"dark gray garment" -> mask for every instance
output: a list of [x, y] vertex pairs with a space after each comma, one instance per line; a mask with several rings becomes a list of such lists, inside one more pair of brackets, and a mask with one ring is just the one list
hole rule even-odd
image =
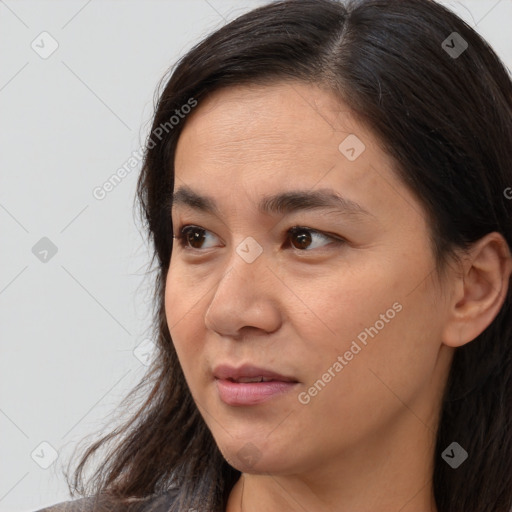
[[[115, 508], [107, 502], [98, 499], [94, 497], [88, 497], [59, 503], [35, 512], [120, 512], [120, 508]], [[134, 502], [124, 508], [128, 512], [168, 512], [175, 501], [178, 493], [176, 491], [169, 491], [162, 495], [150, 497], [142, 501]]]

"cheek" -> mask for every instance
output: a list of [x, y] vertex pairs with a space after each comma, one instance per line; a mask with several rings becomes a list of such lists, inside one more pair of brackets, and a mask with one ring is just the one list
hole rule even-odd
[[[382, 330], [380, 315], [387, 313], [393, 319], [396, 315], [393, 305], [401, 295], [400, 286], [395, 276], [390, 274], [371, 262], [364, 263], [361, 257], [358, 267], [342, 264], [326, 272], [321, 276], [309, 276], [287, 275], [282, 278], [293, 290], [293, 295], [283, 289], [287, 303], [282, 305], [291, 313], [290, 318], [302, 349], [312, 352], [313, 358], [325, 365], [326, 358], [334, 361], [337, 356], [350, 349], [351, 343], [362, 332], [361, 338], [364, 339], [365, 328], [372, 326], [379, 320], [379, 326]], [[323, 368], [315, 367], [317, 372]]]
[[200, 289], [199, 285], [193, 285], [185, 270], [176, 265], [171, 263], [166, 279], [165, 302], [165, 310], [167, 322], [173, 343], [183, 370], [188, 381], [192, 370], [197, 366], [197, 357], [200, 353], [204, 336], [204, 323], [201, 323], [202, 316], [200, 310], [204, 305], [204, 290]]
[[[329, 312], [323, 315], [323, 321], [336, 333], [323, 337], [319, 331], [314, 339], [316, 349], [307, 354], [311, 369], [303, 404], [308, 398], [309, 418], [319, 416], [342, 419], [339, 421], [326, 422], [320, 426], [313, 422], [313, 429], [324, 429], [326, 435], [336, 436], [342, 426], [346, 440], [354, 441], [364, 435], [377, 430], [394, 416], [404, 411], [406, 403], [421, 417], [428, 418], [431, 412], [422, 400], [431, 392], [431, 380], [435, 371], [440, 345], [440, 327], [442, 315], [432, 285], [428, 280], [412, 291], [411, 276], [418, 276], [422, 273], [408, 273], [404, 268], [401, 273], [395, 273], [395, 280], [390, 273], [382, 272], [380, 278], [372, 277], [366, 286], [363, 279], [344, 280], [344, 293], [335, 287], [325, 289], [325, 295], [317, 297]], [[351, 294], [352, 300], [347, 300], [347, 294]]]
[[204, 276], [200, 274], [196, 268], [192, 269], [180, 262], [179, 258], [171, 259], [171, 263], [166, 278], [165, 301], [165, 307], [167, 322], [172, 335], [173, 330], [180, 331], [193, 328], [198, 325], [197, 318], [198, 310], [203, 303], [202, 298], [206, 293]]
[[440, 341], [441, 309], [431, 281], [427, 277], [431, 269], [428, 257], [405, 260], [397, 257], [386, 264], [381, 260], [361, 266], [357, 270], [332, 272], [324, 278], [308, 283], [296, 283], [294, 291], [309, 308], [303, 308], [302, 314], [295, 316], [295, 331], [300, 334], [299, 356], [308, 363], [310, 384], [324, 375], [338, 360], [338, 356], [344, 357], [343, 370], [333, 371], [337, 377], [330, 380], [337, 383], [325, 387], [349, 389], [352, 398], [366, 389], [370, 392], [377, 387], [386, 387], [372, 372], [382, 376], [383, 381], [400, 390], [407, 386], [426, 378], [433, 368]]

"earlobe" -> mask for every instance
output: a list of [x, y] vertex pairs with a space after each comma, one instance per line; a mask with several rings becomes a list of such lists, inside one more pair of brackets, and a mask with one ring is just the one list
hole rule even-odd
[[464, 255], [461, 265], [461, 273], [456, 277], [454, 292], [448, 306], [450, 310], [443, 331], [443, 343], [448, 346], [459, 347], [475, 339], [489, 326], [496, 317], [502, 307], [507, 295], [512, 268], [512, 260], [510, 250], [504, 237], [496, 232], [488, 234], [475, 243], [468, 253]]

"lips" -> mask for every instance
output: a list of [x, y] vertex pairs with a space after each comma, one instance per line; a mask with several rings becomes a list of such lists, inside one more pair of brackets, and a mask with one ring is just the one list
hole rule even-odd
[[245, 383], [248, 382], [268, 382], [272, 381], [285, 382], [290, 382], [294, 383], [298, 382], [294, 377], [283, 375], [273, 371], [263, 368], [250, 365], [244, 365], [238, 368], [227, 365], [219, 365], [213, 370], [214, 377], [221, 380], [227, 380], [233, 382]]
[[253, 406], [267, 402], [275, 398], [287, 394], [299, 385], [298, 381], [294, 378], [290, 376], [280, 374], [274, 371], [250, 365], [245, 365], [238, 368], [227, 365], [219, 365], [214, 370], [215, 382], [219, 397], [223, 402], [229, 406], [236, 407]]

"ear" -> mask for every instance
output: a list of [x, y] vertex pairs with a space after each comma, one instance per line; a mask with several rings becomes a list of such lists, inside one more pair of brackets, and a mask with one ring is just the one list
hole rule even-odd
[[461, 271], [454, 279], [453, 295], [447, 305], [449, 309], [447, 320], [444, 326], [442, 339], [444, 344], [451, 347], [459, 347], [473, 340], [487, 328], [498, 314], [506, 298], [509, 286], [509, 282], [512, 271], [512, 260], [510, 250], [504, 237], [496, 232], [488, 234], [475, 243], [468, 252], [463, 255], [461, 266]]

